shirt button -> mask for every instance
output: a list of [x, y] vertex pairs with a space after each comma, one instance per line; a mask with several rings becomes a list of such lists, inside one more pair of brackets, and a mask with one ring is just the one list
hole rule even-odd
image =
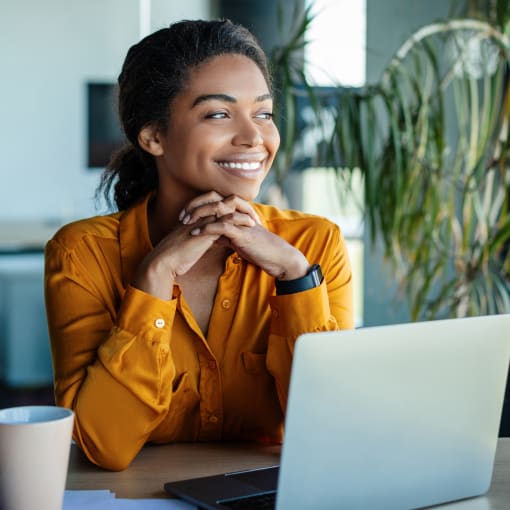
[[221, 304], [222, 308], [225, 308], [223, 309], [228, 310], [231, 306], [231, 300], [229, 299], [224, 299]]
[[161, 318], [157, 318], [154, 323], [155, 327], [162, 329], [165, 325], [165, 320]]
[[273, 317], [278, 318], [279, 316], [279, 314], [278, 310], [273, 310], [272, 313]]
[[208, 364], [208, 368], [212, 370], [216, 369], [216, 361], [214, 360], [210, 360]]
[[212, 414], [209, 418], [209, 422], [212, 423], [217, 423], [218, 421], [218, 420], [217, 416], [213, 415]]

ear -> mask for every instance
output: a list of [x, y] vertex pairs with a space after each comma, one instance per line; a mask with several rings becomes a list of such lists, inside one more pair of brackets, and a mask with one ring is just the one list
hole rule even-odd
[[140, 147], [150, 154], [154, 156], [159, 156], [163, 155], [163, 147], [161, 143], [161, 138], [160, 133], [156, 125], [152, 124], [148, 124], [141, 129], [138, 135], [138, 140]]

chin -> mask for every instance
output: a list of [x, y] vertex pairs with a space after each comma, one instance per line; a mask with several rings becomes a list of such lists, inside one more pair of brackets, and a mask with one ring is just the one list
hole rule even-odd
[[237, 187], [234, 189], [232, 188], [224, 191], [217, 190], [221, 195], [226, 196], [235, 195], [247, 201], [252, 201], [258, 196], [260, 189], [260, 185], [256, 186], [247, 187]]
[[258, 190], [256, 193], [252, 193], [246, 194], [238, 193], [238, 196], [243, 199], [247, 201], [253, 201], [258, 195]]

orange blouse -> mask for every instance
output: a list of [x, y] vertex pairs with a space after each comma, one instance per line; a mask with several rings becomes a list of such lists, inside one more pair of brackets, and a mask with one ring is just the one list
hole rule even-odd
[[152, 248], [147, 225], [147, 199], [125, 211], [75, 222], [62, 228], [46, 245], [45, 296], [53, 359], [56, 403], [75, 410], [74, 439], [91, 461], [107, 469], [118, 470], [126, 468], [146, 442], [231, 440], [282, 441], [283, 421], [294, 342], [301, 333], [353, 327], [351, 271], [344, 240], [338, 227], [324, 218], [252, 203], [265, 227], [301, 250], [311, 264], [320, 263], [324, 276], [322, 286], [290, 295], [275, 295], [274, 279], [259, 268], [246, 262], [234, 253], [227, 258], [224, 271], [219, 280], [206, 338], [200, 330], [178, 284], [174, 284], [172, 300], [164, 301], [130, 286], [139, 263]]

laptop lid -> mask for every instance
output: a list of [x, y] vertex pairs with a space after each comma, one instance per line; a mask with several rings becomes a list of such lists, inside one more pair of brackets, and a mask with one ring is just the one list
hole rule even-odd
[[276, 509], [295, 509], [321, 508], [378, 509], [405, 509], [422, 507], [483, 494], [490, 486], [510, 356], [510, 315], [436, 321], [303, 335], [298, 341], [294, 355]]
[[[416, 508], [483, 494], [488, 490], [491, 479], [506, 378], [510, 359], [510, 315], [448, 320], [307, 334], [300, 337], [295, 348], [285, 426], [285, 436], [278, 479], [277, 510], [338, 509], [403, 509]], [[249, 471], [233, 475], [229, 474], [164, 484], [167, 491], [203, 508], [226, 508], [230, 499], [273, 490], [276, 470], [256, 470], [252, 479]]]

